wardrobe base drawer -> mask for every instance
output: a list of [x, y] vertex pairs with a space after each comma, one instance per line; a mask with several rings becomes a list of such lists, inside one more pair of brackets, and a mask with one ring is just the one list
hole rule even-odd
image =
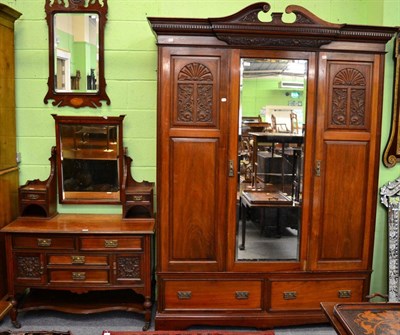
[[271, 300], [270, 311], [297, 310], [301, 310], [320, 309], [320, 302], [326, 301], [333, 302], [353, 302], [362, 300], [363, 284], [363, 280], [348, 280], [304, 280], [282, 281], [272, 281], [271, 286]]
[[176, 309], [183, 310], [219, 310], [223, 309], [230, 310], [261, 310], [262, 306], [262, 281], [252, 280], [206, 280], [165, 280], [164, 283], [165, 310], [172, 310]]

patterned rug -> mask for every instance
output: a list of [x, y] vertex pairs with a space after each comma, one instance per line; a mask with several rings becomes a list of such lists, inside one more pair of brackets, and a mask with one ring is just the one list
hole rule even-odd
[[0, 335], [73, 335], [71, 332], [67, 331], [68, 332], [62, 331], [28, 331], [24, 330], [26, 331], [0, 331]]
[[102, 335], [273, 335], [275, 334], [273, 330], [263, 331], [219, 331], [197, 330], [191, 331], [147, 331], [143, 332], [139, 331], [103, 331]]

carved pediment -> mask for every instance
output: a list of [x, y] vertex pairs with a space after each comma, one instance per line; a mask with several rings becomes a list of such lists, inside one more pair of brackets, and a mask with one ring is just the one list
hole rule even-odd
[[283, 12], [272, 12], [270, 21], [265, 22], [260, 20], [260, 16], [269, 12], [271, 8], [270, 4], [263, 2], [258, 2], [247, 7], [232, 15], [224, 17], [203, 19], [171, 18], [148, 18], [152, 28], [157, 36], [168, 35], [203, 36], [212, 36], [232, 47], [270, 48], [299, 49], [314, 49], [335, 41], [348, 41], [386, 43], [393, 37], [393, 28], [329, 23], [321, 19], [303, 7], [294, 5], [288, 6], [284, 12], [295, 15], [295, 21], [288, 23], [283, 21]]

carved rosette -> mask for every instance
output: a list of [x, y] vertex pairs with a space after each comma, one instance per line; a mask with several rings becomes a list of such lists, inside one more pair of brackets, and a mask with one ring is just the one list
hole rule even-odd
[[366, 124], [365, 114], [366, 98], [366, 80], [364, 75], [359, 70], [352, 68], [346, 68], [339, 71], [335, 76], [332, 83], [332, 100], [331, 104], [332, 108], [331, 112], [330, 125], [336, 128], [340, 127], [349, 128], [357, 128], [364, 127]]
[[188, 64], [183, 68], [178, 75], [177, 92], [178, 110], [175, 122], [179, 124], [186, 124], [191, 123], [195, 125], [204, 124], [213, 124], [213, 88], [214, 90], [213, 75], [206, 65], [195, 62]]
[[117, 258], [117, 277], [119, 278], [140, 279], [141, 277], [141, 260], [140, 256], [131, 256], [125, 257], [121, 256]]
[[22, 256], [18, 255], [16, 260], [17, 262], [17, 277], [20, 278], [40, 278], [43, 272], [42, 266], [41, 265], [40, 258], [36, 256]]

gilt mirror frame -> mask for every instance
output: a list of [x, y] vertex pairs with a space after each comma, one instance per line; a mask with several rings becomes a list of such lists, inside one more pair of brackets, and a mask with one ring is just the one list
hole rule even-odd
[[390, 136], [385, 149], [383, 156], [383, 162], [385, 166], [389, 168], [393, 167], [400, 162], [400, 90], [399, 86], [400, 76], [400, 32], [398, 32], [395, 38], [395, 43], [393, 55], [394, 63], [394, 80], [392, 114], [392, 124], [391, 129]]
[[[49, 66], [48, 91], [44, 99], [44, 103], [48, 103], [49, 100], [54, 100], [52, 104], [59, 107], [68, 106], [76, 108], [87, 107], [95, 108], [103, 106], [101, 101], [105, 101], [109, 106], [111, 102], [106, 92], [106, 83], [104, 75], [104, 32], [107, 19], [107, 15], [108, 9], [107, 0], [46, 0], [45, 7], [46, 19], [48, 27], [49, 57]], [[56, 89], [55, 74], [55, 14], [89, 14], [98, 15], [98, 66], [97, 91], [59, 91]]]

